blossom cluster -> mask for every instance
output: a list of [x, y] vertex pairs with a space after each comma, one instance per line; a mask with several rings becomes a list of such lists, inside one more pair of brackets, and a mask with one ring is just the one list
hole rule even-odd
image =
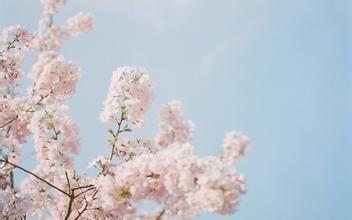
[[202, 213], [210, 213], [225, 214], [233, 212], [241, 195], [245, 192], [245, 186], [243, 176], [233, 170], [231, 165], [228, 165], [218, 157], [210, 156], [202, 158], [196, 155], [193, 146], [188, 143], [186, 144], [174, 144], [165, 149], [161, 150], [156, 153], [147, 153], [139, 156], [134, 159], [114, 168], [111, 175], [100, 175], [97, 180], [97, 185], [100, 190], [99, 196], [103, 209], [107, 211], [115, 217], [123, 215], [130, 216], [135, 216], [137, 209], [132, 205], [143, 200], [151, 200], [161, 202], [165, 201], [165, 216], [193, 216]]
[[23, 76], [23, 72], [22, 67], [24, 60], [24, 53], [27, 49], [28, 46], [31, 40], [31, 36], [25, 28], [19, 25], [15, 26], [8, 27], [4, 29], [0, 38], [0, 91], [5, 89], [8, 85], [16, 85]]
[[[33, 67], [33, 69], [29, 76], [35, 84], [32, 92], [40, 96], [46, 96], [50, 94], [50, 99], [56, 99], [51, 101], [51, 103], [60, 103], [65, 101], [74, 94], [74, 90], [80, 78], [80, 68], [72, 63], [71, 61], [66, 61], [63, 56], [59, 56], [54, 52], [44, 52], [40, 54], [37, 61]], [[49, 98], [44, 101], [48, 102]]]
[[29, 127], [33, 135], [35, 146], [35, 148], [40, 165], [45, 167], [62, 166], [68, 168], [72, 167], [73, 163], [73, 159], [69, 154], [78, 154], [80, 144], [79, 141], [79, 136], [78, 127], [69, 117], [68, 107], [63, 105], [59, 106], [51, 105], [45, 109], [34, 114], [29, 125]]
[[109, 90], [108, 94], [104, 103], [104, 107], [102, 112], [100, 116], [103, 122], [114, 122], [117, 120], [119, 120], [118, 113], [122, 113], [130, 122], [139, 127], [142, 122], [141, 116], [145, 113], [149, 106], [152, 100], [153, 96], [153, 86], [146, 69], [144, 68], [134, 66], [130, 67], [125, 66], [117, 68], [113, 73]]
[[174, 100], [161, 107], [159, 112], [160, 124], [159, 122], [160, 131], [157, 136], [155, 142], [161, 147], [166, 147], [171, 144], [176, 142], [179, 143], [187, 143], [192, 138], [194, 131], [194, 127], [195, 127], [193, 122], [189, 120], [185, 120], [183, 117], [182, 105], [180, 101], [176, 101]]
[[[137, 138], [127, 135], [143, 125], [143, 117], [149, 108], [154, 96], [154, 86], [146, 68], [134, 66], [119, 67], [113, 72], [109, 89], [100, 114], [101, 122], [110, 124], [108, 145], [111, 155], [99, 156], [89, 164], [89, 168], [95, 175], [79, 172], [74, 165], [74, 160], [80, 149], [79, 127], [72, 119], [66, 101], [73, 96], [81, 76], [81, 68], [63, 56], [59, 51], [67, 38], [79, 36], [88, 32], [94, 27], [94, 18], [88, 14], [80, 12], [70, 18], [62, 25], [54, 24], [54, 18], [66, 4], [66, 0], [41, 0], [44, 8], [37, 31], [31, 32], [19, 25], [5, 28], [0, 39], [0, 219], [25, 219], [32, 216], [54, 219], [168, 219], [174, 216], [185, 218], [197, 216], [204, 213], [229, 214], [236, 210], [241, 197], [246, 191], [245, 178], [236, 169], [237, 162], [246, 152], [250, 144], [249, 138], [240, 132], [232, 131], [226, 133], [222, 151], [219, 155], [202, 157], [196, 154], [195, 148], [191, 143], [195, 128], [194, 123], [186, 118], [180, 101], [170, 101], [159, 109], [159, 132], [152, 138]], [[21, 166], [21, 151], [31, 136], [33, 141], [37, 164], [32, 171]], [[31, 69], [25, 72], [23, 65], [28, 51], [37, 55]], [[152, 201], [159, 206], [146, 213], [140, 210], [143, 203]], [[16, 183], [13, 177], [14, 172], [23, 172], [27, 175], [23, 181]], [[32, 83], [27, 90], [23, 90], [20, 84], [23, 77], [28, 77]]]

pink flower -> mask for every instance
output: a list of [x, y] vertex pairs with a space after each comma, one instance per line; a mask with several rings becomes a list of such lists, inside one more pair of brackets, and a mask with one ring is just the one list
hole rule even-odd
[[8, 187], [4, 190], [0, 190], [0, 215], [1, 219], [17, 219], [26, 214], [27, 211], [30, 206], [30, 204], [28, 200], [22, 195], [21, 194], [18, 189], [12, 189]]
[[244, 155], [248, 149], [249, 148], [250, 142], [249, 138], [240, 132], [235, 131], [231, 131], [226, 133], [223, 146], [223, 156], [224, 160], [229, 161], [227, 162], [233, 163], [239, 158]]
[[103, 110], [100, 115], [101, 120], [104, 122], [109, 122], [113, 123], [117, 120], [119, 120], [117, 113], [123, 113], [126, 117], [131, 123], [139, 125], [142, 120], [141, 117], [147, 110], [153, 98], [154, 90], [152, 83], [147, 73], [146, 69], [142, 68], [132, 67], [118, 67], [113, 73], [109, 90], [108, 94], [104, 102]]
[[34, 81], [35, 85], [33, 89], [35, 93], [41, 96], [50, 96], [50, 98], [46, 99], [45, 102], [50, 103], [61, 103], [65, 101], [74, 94], [77, 83], [81, 75], [79, 67], [75, 65], [70, 61], [66, 61], [62, 56], [58, 56], [55, 52], [48, 52], [41, 54], [30, 76], [33, 81]]
[[24, 143], [26, 138], [30, 134], [27, 128], [29, 115], [30, 113], [25, 111], [28, 107], [31, 101], [27, 96], [22, 98], [17, 98], [13, 99], [7, 98], [0, 98], [0, 125], [3, 126], [0, 130], [0, 143], [1, 141], [1, 132], [6, 133], [6, 136], [11, 136], [16, 139], [20, 143]]
[[32, 133], [39, 162], [43, 166], [50, 166], [59, 165], [68, 168], [72, 167], [73, 163], [73, 159], [71, 155], [78, 153], [80, 144], [79, 141], [79, 135], [78, 126], [70, 119], [69, 115], [68, 106], [59, 105], [61, 106], [52, 105], [47, 107], [42, 111], [36, 112], [33, 117], [29, 126]]
[[94, 25], [94, 21], [93, 17], [89, 14], [81, 12], [76, 15], [68, 19], [67, 22], [66, 28], [69, 34], [73, 36], [79, 36], [92, 30]]
[[[24, 27], [19, 25], [15, 26], [11, 26], [4, 29], [2, 34], [3, 34], [0, 38], [0, 88], [5, 87], [10, 84], [15, 85], [22, 79], [23, 73], [22, 66], [24, 62], [24, 52], [28, 49], [28, 45], [31, 43], [32, 37]], [[1, 90], [0, 93], [1, 96]]]
[[61, 10], [63, 5], [66, 4], [66, 0], [41, 0], [41, 1], [44, 6], [44, 14], [55, 14], [59, 12]]
[[160, 130], [155, 139], [156, 144], [162, 148], [164, 148], [176, 142], [179, 143], [187, 143], [192, 138], [194, 131], [195, 127], [193, 122], [189, 120], [185, 120], [183, 114], [182, 106], [181, 102], [177, 101], [171, 101], [167, 104], [162, 106], [159, 111], [159, 130]]
[[[194, 146], [190, 144], [195, 128], [193, 122], [184, 118], [181, 101], [172, 101], [162, 106], [159, 112], [159, 131], [154, 140], [126, 135], [134, 129], [143, 125], [143, 116], [150, 106], [154, 96], [154, 86], [145, 68], [132, 66], [119, 67], [113, 72], [109, 89], [100, 115], [101, 121], [114, 123], [116, 130], [108, 129], [111, 137], [108, 143], [111, 148], [110, 157], [100, 156], [90, 163], [89, 167], [97, 168], [99, 172], [95, 175], [80, 174], [74, 167], [74, 160], [80, 149], [79, 126], [71, 119], [69, 109], [64, 103], [73, 95], [81, 74], [81, 68], [66, 59], [59, 53], [64, 41], [70, 37], [83, 34], [93, 29], [94, 21], [90, 14], [80, 13], [70, 18], [62, 25], [54, 24], [54, 16], [58, 14], [67, 0], [42, 0], [44, 7], [43, 15], [38, 24], [38, 30], [31, 35], [22, 25], [5, 28], [0, 40], [0, 219], [17, 219], [34, 216], [55, 219], [158, 219], [171, 218], [176, 215], [181, 218], [188, 218], [204, 213], [228, 214], [235, 211], [242, 196], [246, 191], [245, 178], [234, 168], [238, 159], [244, 155], [250, 143], [249, 138], [239, 132], [232, 131], [226, 134], [221, 155], [202, 157], [196, 154]], [[33, 138], [35, 151], [37, 158], [37, 166], [32, 170], [21, 167], [21, 156], [22, 146], [31, 134]], [[33, 84], [25, 95], [18, 85], [24, 75], [23, 66], [27, 50], [38, 54], [37, 59], [28, 75]], [[139, 204], [151, 201], [161, 206], [147, 214], [140, 213]], [[28, 174], [21, 183], [13, 182], [12, 175], [18, 168]]]

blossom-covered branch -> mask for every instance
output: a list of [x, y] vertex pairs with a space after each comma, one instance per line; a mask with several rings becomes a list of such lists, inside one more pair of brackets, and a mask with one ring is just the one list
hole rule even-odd
[[[233, 213], [246, 189], [245, 178], [235, 167], [239, 159], [244, 156], [250, 143], [249, 138], [240, 132], [232, 131], [225, 134], [222, 154], [202, 157], [198, 156], [191, 142], [195, 129], [194, 123], [186, 118], [180, 101], [172, 101], [161, 106], [159, 113], [159, 132], [152, 138], [138, 138], [127, 135], [144, 126], [143, 118], [150, 106], [154, 96], [154, 85], [146, 68], [134, 66], [119, 67], [113, 72], [109, 89], [100, 114], [101, 122], [111, 124], [109, 141], [110, 155], [99, 156], [88, 165], [99, 170], [93, 176], [78, 172], [74, 165], [75, 157], [81, 149], [79, 127], [71, 118], [69, 108], [65, 103], [73, 96], [82, 73], [81, 68], [66, 58], [59, 52], [66, 39], [88, 33], [94, 27], [94, 19], [89, 14], [80, 12], [69, 18], [62, 25], [55, 23], [55, 17], [66, 4], [66, 0], [41, 0], [44, 7], [37, 31], [31, 32], [19, 25], [5, 28], [0, 39], [0, 157], [0, 213], [0, 219], [24, 219], [31, 216], [39, 216], [55, 219], [164, 219], [174, 216], [187, 218], [206, 213], [224, 214]], [[22, 146], [31, 137], [34, 141], [34, 148], [37, 159], [36, 167], [32, 170], [20, 166]], [[139, 204], [151, 200], [160, 206], [147, 213], [141, 212]], [[36, 60], [27, 72], [23, 65], [28, 52], [36, 54]], [[14, 182], [13, 175], [18, 169], [28, 174], [20, 183]], [[32, 81], [32, 85], [24, 92], [19, 82], [26, 76]]]

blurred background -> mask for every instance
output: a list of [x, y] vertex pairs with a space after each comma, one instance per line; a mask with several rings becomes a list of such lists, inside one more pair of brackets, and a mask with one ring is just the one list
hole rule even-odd
[[[326, 0], [218, 0], [71, 0], [54, 22], [61, 23], [79, 11], [89, 12], [96, 17], [96, 26], [93, 32], [66, 42], [62, 52], [66, 57], [83, 68], [83, 76], [78, 86], [76, 94], [69, 102], [74, 120], [78, 122], [82, 139], [81, 153], [78, 157], [76, 163], [79, 170], [86, 171], [87, 164], [98, 155], [108, 155], [109, 148], [106, 141], [108, 137], [107, 126], [100, 123], [99, 114], [109, 86], [112, 70], [121, 65], [143, 65], [149, 70], [156, 87], [155, 100], [145, 119], [147, 125], [135, 133], [143, 137], [154, 137], [157, 131], [157, 110], [161, 104], [176, 98], [183, 102], [186, 116], [194, 121], [197, 129], [192, 143], [201, 155], [216, 154], [220, 152], [224, 133], [231, 129], [241, 130], [252, 139], [252, 147], [247, 156], [240, 161], [238, 170], [245, 174], [248, 182], [248, 192], [241, 201], [238, 211], [232, 216], [203, 215], [197, 219], [278, 220], [315, 219], [352, 219], [352, 124], [352, 2], [347, 0], [330, 1]], [[39, 0], [0, 0], [0, 28], [20, 23], [35, 31], [42, 9]], [[23, 165], [30, 168], [36, 166], [31, 142], [25, 146]], [[16, 181], [24, 174], [16, 172]]]

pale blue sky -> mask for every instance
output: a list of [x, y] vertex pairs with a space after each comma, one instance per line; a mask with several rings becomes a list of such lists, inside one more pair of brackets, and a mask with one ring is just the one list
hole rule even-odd
[[[148, 67], [156, 86], [156, 99], [146, 118], [146, 127], [137, 134], [153, 137], [157, 129], [156, 111], [159, 105], [171, 99], [178, 99], [183, 101], [187, 116], [196, 122], [197, 130], [193, 143], [202, 155], [218, 153], [221, 147], [223, 135], [227, 130], [235, 129], [242, 130], [251, 137], [253, 145], [247, 157], [241, 161], [238, 169], [246, 175], [248, 182], [248, 192], [241, 202], [238, 212], [232, 217], [203, 216], [202, 219], [281, 220], [311, 220], [352, 219], [351, 197], [352, 193], [352, 138], [351, 134], [352, 110], [352, 63], [352, 1], [304, 0], [218, 0], [72, 0], [57, 20], [59, 22], [79, 11], [90, 11], [96, 18], [96, 29], [86, 36], [68, 41], [62, 52], [65, 56], [81, 66], [83, 70], [83, 77], [77, 89], [77, 93], [70, 101], [73, 118], [81, 125], [82, 149], [76, 162], [81, 171], [94, 156], [108, 153], [106, 127], [99, 122], [98, 116], [107, 91], [112, 71], [118, 66], [135, 64]], [[13, 24], [22, 24], [34, 29], [42, 11], [38, 0], [0, 0], [0, 28]], [[35, 156], [24, 160], [24, 166], [33, 167]], [[26, 146], [25, 155], [32, 153], [30, 146]]]

